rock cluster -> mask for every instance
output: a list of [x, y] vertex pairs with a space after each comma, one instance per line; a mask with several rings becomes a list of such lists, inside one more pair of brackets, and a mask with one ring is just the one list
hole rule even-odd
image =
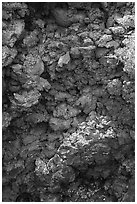
[[101, 202], [134, 202], [135, 180], [134, 138], [135, 132], [135, 61], [135, 6], [134, 2], [116, 3], [94, 3], [87, 2], [63, 3], [32, 3], [2, 2], [2, 82], [3, 138], [3, 193], [2, 198], [4, 202]]

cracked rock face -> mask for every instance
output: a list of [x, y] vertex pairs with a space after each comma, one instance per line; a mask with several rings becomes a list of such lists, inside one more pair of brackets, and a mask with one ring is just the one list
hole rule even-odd
[[2, 141], [2, 156], [3, 160], [2, 167], [3, 186], [2, 202], [135, 202], [135, 196], [135, 102], [135, 2], [129, 2], [19, 2], [2, 2], [2, 9], [2, 126], [3, 130]]

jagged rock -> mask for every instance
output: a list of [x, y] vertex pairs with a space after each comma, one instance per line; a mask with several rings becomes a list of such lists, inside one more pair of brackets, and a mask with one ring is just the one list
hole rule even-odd
[[3, 112], [2, 117], [2, 128], [5, 128], [9, 126], [11, 119], [12, 121], [12, 116], [8, 113], [7, 112]]
[[135, 53], [134, 55], [135, 51], [135, 35], [133, 32], [132, 35], [127, 38], [126, 37], [123, 41], [124, 47], [122, 48], [117, 48], [119, 49], [115, 50], [115, 53], [124, 64], [124, 66], [123, 70], [128, 73], [131, 77], [134, 77], [135, 71], [135, 58], [134, 60]]
[[8, 46], [13, 47], [15, 43], [20, 36], [24, 30], [25, 24], [23, 20], [15, 20], [6, 25], [5, 29], [3, 29], [2, 35], [3, 39], [2, 41], [3, 45], [7, 45]]
[[51, 128], [55, 131], [59, 130], [63, 131], [61, 130], [65, 130], [69, 129], [72, 121], [70, 119], [66, 120], [57, 118], [51, 117], [49, 121], [49, 124]]
[[107, 88], [108, 91], [110, 95], [121, 95], [122, 87], [122, 82], [118, 79], [114, 79], [108, 83]]
[[2, 66], [4, 67], [12, 63], [12, 62], [16, 56], [17, 54], [17, 50], [14, 48], [10, 48], [7, 46], [3, 46], [2, 49]]
[[114, 35], [123, 35], [125, 33], [125, 29], [121, 26], [117, 27], [119, 26], [115, 27], [111, 27], [109, 28], [112, 32]]
[[134, 28], [135, 27], [135, 23], [134, 16], [132, 15], [126, 15], [122, 18], [117, 18], [115, 19], [118, 24], [121, 25], [126, 29], [131, 28], [129, 27]]
[[39, 97], [42, 95], [36, 90], [32, 90], [28, 92], [24, 91], [22, 94], [14, 93], [14, 99], [10, 101], [14, 104], [13, 105], [17, 106], [15, 105], [22, 107], [28, 108], [37, 103], [38, 103]]
[[70, 56], [68, 51], [66, 54], [60, 57], [58, 63], [59, 67], [61, 67], [65, 64], [68, 64], [70, 60]]

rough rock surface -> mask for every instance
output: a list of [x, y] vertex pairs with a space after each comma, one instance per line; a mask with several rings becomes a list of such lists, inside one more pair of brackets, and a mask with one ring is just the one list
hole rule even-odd
[[2, 174], [3, 178], [2, 198], [3, 202], [135, 202], [135, 196], [135, 113], [135, 31], [135, 2], [129, 2], [97, 2], [57, 2], [51, 3], [45, 2], [2, 2], [2, 104], [2, 123], [3, 133], [2, 142], [3, 170]]

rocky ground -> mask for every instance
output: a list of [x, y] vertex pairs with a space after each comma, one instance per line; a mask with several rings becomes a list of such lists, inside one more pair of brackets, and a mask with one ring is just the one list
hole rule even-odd
[[3, 202], [50, 202], [82, 202], [135, 202], [134, 181], [135, 175], [134, 142], [135, 124], [134, 107], [135, 79], [134, 74], [135, 66], [134, 62], [135, 40], [135, 4], [130, 2], [108, 3], [87, 3], [83, 2], [77, 3], [10, 3], [4, 2], [2, 6], [3, 25], [2, 34], [2, 60], [3, 69], [2, 73], [3, 117], [3, 196]]

